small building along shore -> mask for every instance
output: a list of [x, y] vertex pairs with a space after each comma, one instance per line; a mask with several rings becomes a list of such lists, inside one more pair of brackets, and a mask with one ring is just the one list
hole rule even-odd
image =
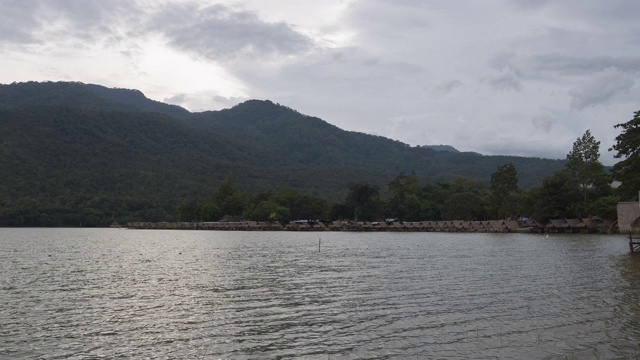
[[[618, 224], [620, 233], [628, 234], [629, 240], [629, 245], [631, 253], [640, 253], [640, 236], [640, 201], [638, 202], [620, 202], [617, 206]], [[640, 199], [640, 192], [639, 197]]]
[[617, 222], [598, 218], [586, 218], [584, 219], [551, 219], [548, 224], [543, 224], [531, 219], [519, 221], [509, 220], [465, 221], [461, 220], [443, 221], [421, 221], [417, 222], [387, 221], [376, 222], [350, 221], [322, 221], [300, 220], [287, 223], [273, 222], [244, 221], [230, 222], [131, 222], [126, 227], [130, 229], [202, 230], [235, 231], [349, 231], [372, 232], [453, 232], [477, 233], [618, 233]]
[[620, 233], [627, 234], [640, 234], [640, 202], [620, 202], [617, 206], [618, 225]]

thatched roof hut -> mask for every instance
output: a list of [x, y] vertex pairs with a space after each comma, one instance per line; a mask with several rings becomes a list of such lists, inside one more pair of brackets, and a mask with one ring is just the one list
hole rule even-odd
[[483, 222], [481, 221], [471, 221], [470, 224], [474, 232], [487, 232], [487, 230]]
[[567, 222], [571, 231], [574, 232], [587, 232], [588, 228], [586, 224], [581, 220], [583, 219], [566, 219]]
[[618, 228], [621, 233], [640, 233], [640, 203], [636, 202], [620, 202], [617, 206]]
[[546, 226], [546, 230], [550, 232], [565, 232], [569, 229], [569, 225], [567, 221], [564, 219], [550, 219], [548, 224]]
[[505, 232], [507, 231], [507, 227], [504, 221], [505, 220], [490, 220], [489, 223], [492, 232]]
[[517, 221], [513, 220], [509, 220], [504, 222], [505, 226], [507, 230], [512, 232], [521, 230], [521, 226], [520, 225]]

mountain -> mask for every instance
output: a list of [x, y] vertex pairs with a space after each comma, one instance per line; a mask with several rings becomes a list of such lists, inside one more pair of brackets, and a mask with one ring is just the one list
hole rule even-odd
[[[180, 107], [150, 100], [137, 90], [111, 89], [98, 85], [63, 82], [27, 83], [0, 85], [0, 176], [0, 224], [8, 222], [3, 216], [21, 217], [28, 226], [35, 212], [45, 212], [56, 218], [68, 213], [65, 224], [81, 219], [107, 217], [111, 212], [124, 219], [164, 220], [172, 218], [177, 204], [188, 198], [205, 198], [229, 174], [239, 188], [254, 192], [290, 187], [305, 193], [322, 195], [332, 199], [343, 199], [350, 182], [372, 183], [384, 190], [388, 182], [400, 173], [415, 171], [423, 182], [446, 181], [458, 176], [472, 177], [486, 181], [500, 164], [513, 163], [517, 170], [521, 188], [540, 184], [543, 178], [564, 166], [563, 161], [509, 156], [484, 156], [473, 153], [456, 153], [411, 146], [388, 138], [343, 130], [321, 119], [303, 114], [270, 101], [251, 100], [224, 110], [192, 113]], [[89, 214], [78, 214], [74, 209], [86, 209]]]
[[564, 161], [510, 156], [486, 156], [469, 152], [447, 152], [421, 147], [412, 147], [404, 143], [383, 137], [354, 132], [345, 131], [318, 118], [301, 114], [296, 111], [269, 101], [250, 100], [229, 109], [199, 113], [184, 120], [192, 126], [212, 133], [223, 134], [230, 138], [242, 139], [254, 144], [260, 144], [264, 155], [281, 156], [281, 160], [290, 165], [294, 164], [306, 167], [329, 166], [340, 167], [360, 171], [373, 171], [380, 178], [369, 178], [368, 181], [382, 187], [393, 177], [402, 172], [408, 173], [414, 171], [424, 180], [430, 182], [445, 181], [460, 176], [477, 178], [488, 182], [492, 173], [501, 165], [512, 162], [518, 171], [520, 186], [526, 188], [541, 184], [544, 178], [564, 166]]
[[143, 93], [138, 90], [122, 89], [113, 89], [98, 85], [75, 82], [24, 82], [26, 83], [0, 84], [0, 108], [11, 108], [31, 106], [64, 106], [88, 110], [112, 110], [153, 112], [162, 113], [177, 118], [183, 118], [190, 115], [189, 111], [178, 106], [159, 102], [146, 98]]
[[422, 145], [423, 148], [427, 148], [432, 149], [437, 151], [441, 151], [452, 152], [458, 153], [459, 151], [455, 148], [449, 145]]

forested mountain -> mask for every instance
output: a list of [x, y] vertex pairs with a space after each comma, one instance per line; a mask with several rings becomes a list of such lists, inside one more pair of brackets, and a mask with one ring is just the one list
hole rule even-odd
[[388, 179], [400, 173], [415, 171], [421, 179], [431, 182], [447, 180], [460, 176], [471, 177], [487, 181], [497, 166], [512, 162], [518, 170], [521, 186], [527, 188], [541, 183], [542, 179], [562, 167], [564, 161], [510, 156], [485, 156], [475, 153], [464, 153], [444, 152], [422, 147], [412, 147], [401, 142], [382, 137], [355, 132], [344, 131], [318, 118], [304, 115], [286, 107], [267, 101], [251, 100], [229, 109], [194, 114], [185, 121], [195, 127], [232, 138], [242, 139], [260, 145], [264, 154], [273, 152], [288, 164], [302, 165], [306, 167], [323, 166], [342, 167], [374, 171], [383, 175], [380, 179], [373, 178], [368, 181], [374, 184], [383, 185], [389, 180], [384, 180], [384, 174]]
[[98, 85], [75, 82], [27, 82], [25, 83], [15, 83], [7, 85], [0, 84], [0, 108], [12, 108], [30, 106], [63, 106], [91, 110], [108, 110], [141, 111], [162, 113], [177, 118], [183, 118], [190, 115], [189, 111], [178, 106], [159, 102], [146, 98], [143, 93], [137, 90], [123, 89], [113, 89]]
[[[444, 152], [408, 145], [387, 138], [342, 130], [318, 118], [304, 115], [284, 106], [267, 101], [251, 100], [226, 110], [191, 113], [180, 107], [149, 100], [138, 90], [110, 89], [97, 85], [77, 83], [30, 82], [0, 86], [0, 197], [0, 223], [12, 223], [6, 217], [22, 217], [24, 225], [31, 225], [29, 218], [43, 212], [53, 214], [70, 213], [63, 223], [79, 222], [95, 212], [95, 219], [109, 217], [131, 220], [161, 220], [172, 217], [178, 202], [190, 197], [206, 197], [227, 175], [231, 175], [239, 188], [252, 192], [289, 187], [305, 193], [322, 195], [332, 199], [343, 198], [350, 182], [365, 182], [385, 188], [387, 183], [400, 173], [414, 171], [424, 183], [433, 183], [463, 176], [487, 181], [498, 166], [511, 162], [516, 167], [521, 187], [541, 184], [543, 178], [563, 167], [564, 163], [557, 160]], [[89, 213], [79, 214], [77, 208]]]
[[456, 153], [460, 151], [449, 145], [422, 145], [423, 148], [429, 148], [437, 151], [441, 151], [454, 152]]

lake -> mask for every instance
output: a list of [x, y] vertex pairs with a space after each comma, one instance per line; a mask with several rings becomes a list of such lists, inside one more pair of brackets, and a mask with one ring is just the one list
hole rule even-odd
[[494, 234], [294, 232], [239, 232], [97, 229], [15, 229], [0, 228], [0, 359], [106, 359], [129, 358], [166, 359], [382, 359], [427, 358], [450, 359], [627, 359], [640, 357], [640, 255], [630, 255], [625, 235], [562, 235]]

